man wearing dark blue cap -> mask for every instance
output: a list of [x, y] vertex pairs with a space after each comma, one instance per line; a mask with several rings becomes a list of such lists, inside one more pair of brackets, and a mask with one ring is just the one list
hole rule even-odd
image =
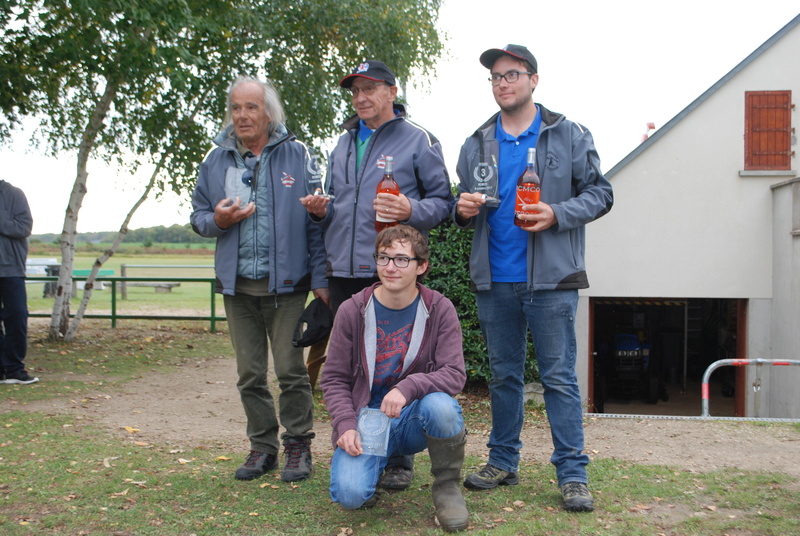
[[[345, 131], [330, 156], [327, 179], [328, 193], [334, 195], [333, 201], [323, 196], [308, 196], [301, 200], [313, 220], [324, 227], [331, 307], [335, 315], [339, 305], [361, 290], [379, 281], [376, 265], [372, 255], [377, 231], [375, 226], [376, 214], [380, 214], [382, 220], [410, 225], [425, 234], [449, 216], [454, 201], [440, 143], [431, 133], [408, 119], [405, 106], [395, 102], [398, 90], [394, 74], [384, 62], [369, 59], [360, 63], [339, 84], [349, 92], [356, 113], [341, 125]], [[413, 457], [391, 458], [380, 484], [388, 489], [404, 489], [411, 485]], [[400, 195], [382, 193], [376, 195], [376, 188], [384, 173], [385, 159], [392, 155], [394, 164], [393, 173], [400, 190]]]
[[[611, 187], [600, 171], [600, 161], [590, 133], [583, 126], [534, 102], [532, 96], [539, 80], [537, 60], [525, 46], [510, 44], [501, 49], [489, 49], [480, 56], [480, 63], [489, 70], [493, 96], [501, 110], [482, 125], [464, 142], [458, 162], [459, 192], [453, 220], [461, 227], [474, 228], [470, 267], [481, 328], [488, 347], [491, 372], [492, 431], [487, 445], [490, 450], [488, 464], [464, 480], [466, 488], [482, 490], [517, 484], [523, 420], [523, 391], [528, 329], [532, 335], [554, 447], [551, 458], [567, 511], [592, 511], [594, 507], [586, 470], [589, 458], [584, 452], [582, 407], [576, 372], [576, 339], [574, 323], [578, 302], [578, 289], [589, 287], [584, 262], [584, 226], [608, 212], [614, 202]], [[514, 225], [517, 178], [525, 171], [529, 148], [535, 148], [535, 166], [541, 179], [540, 203], [523, 205], [516, 216], [524, 225]], [[499, 206], [488, 206], [484, 194], [475, 191], [475, 180], [488, 169], [497, 171]]]

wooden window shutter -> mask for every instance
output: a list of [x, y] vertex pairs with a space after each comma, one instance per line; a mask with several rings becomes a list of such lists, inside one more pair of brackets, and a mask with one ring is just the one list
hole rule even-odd
[[791, 91], [786, 91], [753, 91], [745, 92], [746, 103], [745, 118], [745, 170], [791, 170], [791, 136], [792, 132], [791, 121]]

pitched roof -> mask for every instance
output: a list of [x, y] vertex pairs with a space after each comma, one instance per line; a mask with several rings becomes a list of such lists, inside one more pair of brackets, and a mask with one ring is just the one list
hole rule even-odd
[[674, 126], [710, 97], [732, 78], [753, 62], [796, 26], [800, 25], [800, 14], [799, 14], [731, 70], [663, 126], [655, 131], [650, 137], [639, 145], [605, 174], [607, 179], [612, 177], [652, 144], [665, 134]]

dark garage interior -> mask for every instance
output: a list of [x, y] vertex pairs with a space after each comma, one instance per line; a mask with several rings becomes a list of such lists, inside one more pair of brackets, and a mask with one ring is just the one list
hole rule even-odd
[[[706, 368], [717, 360], [737, 357], [737, 329], [740, 313], [739, 300], [706, 298], [670, 299], [648, 298], [592, 298], [593, 344], [593, 392], [591, 412], [614, 414], [668, 415], [699, 416], [702, 410], [701, 383]], [[735, 416], [736, 367], [725, 366], [715, 370], [709, 381], [709, 406], [711, 416]]]

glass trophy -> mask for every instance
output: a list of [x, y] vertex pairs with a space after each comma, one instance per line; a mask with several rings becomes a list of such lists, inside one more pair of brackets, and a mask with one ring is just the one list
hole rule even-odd
[[366, 408], [362, 408], [359, 413], [357, 424], [357, 431], [360, 437], [363, 451], [366, 454], [378, 456], [387, 456], [390, 426], [389, 418], [382, 412], [378, 409]]
[[492, 156], [493, 163], [485, 162], [478, 162], [472, 173], [472, 182], [471, 193], [481, 193], [485, 201], [485, 205], [490, 208], [497, 208], [500, 204], [500, 200], [497, 195], [498, 185], [498, 171], [496, 157]]
[[323, 184], [321, 171], [317, 162], [317, 157], [312, 153], [307, 153], [306, 170], [306, 190], [309, 195], [320, 195], [332, 200], [334, 199], [334, 195], [328, 195]]

